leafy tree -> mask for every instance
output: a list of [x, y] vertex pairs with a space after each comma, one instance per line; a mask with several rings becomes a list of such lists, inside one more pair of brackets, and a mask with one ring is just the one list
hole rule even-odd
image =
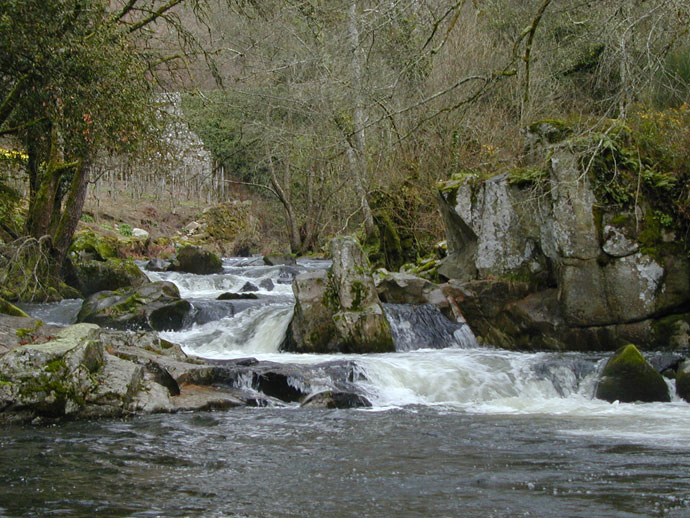
[[[186, 6], [199, 16], [204, 15], [199, 0], [115, 0], [110, 2], [99, 0], [0, 0], [0, 135], [14, 135], [21, 143], [27, 156], [26, 166], [30, 187], [30, 195], [26, 234], [35, 238], [50, 235], [58, 263], [63, 259], [79, 220], [88, 184], [90, 167], [98, 153], [128, 152], [152, 134], [159, 124], [155, 99], [158, 84], [175, 79], [177, 62], [188, 53], [201, 51], [182, 22], [180, 9]], [[170, 33], [177, 35], [174, 53], [162, 51], [167, 47], [160, 42]]]

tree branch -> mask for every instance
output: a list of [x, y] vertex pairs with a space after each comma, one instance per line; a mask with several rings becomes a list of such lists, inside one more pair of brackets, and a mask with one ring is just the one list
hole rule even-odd
[[153, 22], [165, 14], [169, 10], [183, 2], [185, 0], [170, 0], [168, 3], [161, 7], [157, 10], [152, 12], [149, 16], [130, 26], [127, 30], [127, 32], [132, 33], [137, 31], [141, 29], [149, 24]]

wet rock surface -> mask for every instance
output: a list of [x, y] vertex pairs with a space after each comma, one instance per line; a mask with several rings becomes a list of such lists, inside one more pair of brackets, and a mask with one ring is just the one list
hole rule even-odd
[[[104, 329], [92, 324], [77, 324], [60, 330], [53, 336], [47, 336], [45, 342], [18, 346], [0, 357], [0, 422], [32, 422], [69, 418], [114, 417], [145, 413], [224, 409], [239, 406], [262, 406], [295, 404], [307, 400], [312, 394], [323, 393], [317, 398], [313, 398], [309, 406], [327, 408], [350, 408], [371, 405], [351, 381], [357, 377], [355, 364], [350, 361], [334, 361], [313, 365], [300, 365], [260, 362], [253, 358], [222, 361], [208, 361], [186, 356], [177, 345], [161, 339], [154, 333], [146, 332], [135, 333]], [[324, 387], [328, 387], [329, 398], [324, 395]]]
[[144, 330], [161, 330], [180, 329], [185, 325], [186, 319], [192, 310], [191, 304], [187, 301], [180, 298], [179, 290], [172, 282], [160, 281], [146, 284], [137, 288], [98, 292], [85, 300], [77, 317], [77, 321], [91, 323], [115, 329]]
[[660, 373], [655, 370], [634, 345], [630, 344], [616, 351], [606, 364], [600, 376], [596, 389], [596, 397], [611, 402], [617, 401], [624, 402], [666, 402], [670, 401], [667, 385]]
[[352, 237], [334, 238], [331, 243], [332, 267], [328, 272], [322, 270], [298, 275], [293, 282], [293, 290], [296, 300], [294, 316], [289, 328], [282, 349], [286, 351], [322, 353], [342, 352], [347, 353], [364, 353], [389, 352], [394, 350], [394, 344], [389, 323], [386, 319], [367, 260], [358, 242]]
[[178, 250], [176, 256], [169, 268], [174, 271], [198, 274], [211, 274], [221, 272], [223, 268], [221, 259], [215, 254], [211, 252], [195, 246], [184, 246]]
[[[645, 349], [672, 347], [681, 348], [686, 340], [681, 330], [670, 336], [656, 330], [663, 319], [687, 313], [690, 302], [690, 261], [682, 246], [663, 235], [649, 208], [642, 199], [635, 210], [609, 206], [598, 196], [594, 180], [584, 171], [571, 142], [543, 142], [534, 151], [548, 158], [539, 180], [522, 183], [507, 173], [480, 180], [469, 176], [449, 180], [440, 187], [439, 198], [447, 233], [448, 255], [438, 272], [463, 288], [470, 295], [456, 299], [472, 330], [486, 342], [510, 349], [595, 350], [614, 350], [631, 340]], [[512, 284], [524, 286], [524, 291], [505, 287]]]

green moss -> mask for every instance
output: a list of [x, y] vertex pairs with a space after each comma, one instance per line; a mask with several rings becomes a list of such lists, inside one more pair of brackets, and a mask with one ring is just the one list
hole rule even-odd
[[18, 338], [22, 339], [30, 337], [34, 333], [43, 325], [43, 321], [37, 320], [32, 328], [18, 328], [15, 333]]
[[73, 254], [86, 253], [91, 255], [99, 261], [116, 258], [118, 256], [116, 244], [113, 239], [103, 235], [98, 235], [91, 230], [84, 230], [77, 233], [74, 238], [70, 250]]
[[45, 372], [54, 373], [66, 368], [66, 364], [63, 358], [62, 358], [51, 361], [44, 368]]
[[353, 304], [351, 309], [354, 311], [360, 311], [362, 308], [362, 301], [368, 297], [368, 291], [366, 287], [362, 282], [358, 281], [353, 281], [352, 286]]
[[125, 223], [121, 223], [119, 226], [118, 230], [120, 235], [126, 237], [131, 237], [133, 232], [133, 228], [129, 224]]
[[531, 185], [539, 185], [548, 179], [548, 172], [546, 169], [538, 168], [531, 168], [527, 167], [525, 168], [517, 168], [509, 172], [508, 183], [512, 185], [516, 185], [519, 187], [523, 187]]
[[554, 143], [562, 141], [573, 133], [573, 127], [567, 121], [560, 119], [544, 119], [531, 124], [527, 127], [529, 132], [538, 136], [542, 139], [549, 143]]
[[670, 401], [667, 386], [663, 378], [645, 359], [637, 348], [631, 343], [617, 350], [607, 363], [602, 373], [596, 392], [596, 397], [612, 402], [617, 400], [623, 402], [635, 402]]
[[333, 311], [337, 311], [341, 310], [340, 305], [339, 293], [338, 288], [333, 278], [332, 272], [329, 269], [328, 276], [328, 282], [323, 296], [322, 301], [325, 306]]
[[619, 212], [614, 216], [613, 216], [611, 220], [611, 224], [615, 226], [624, 226], [630, 223], [632, 216], [628, 213], [623, 212]]
[[10, 315], [10, 316], [27, 317], [28, 319], [28, 315], [24, 311], [0, 297], [0, 313]]

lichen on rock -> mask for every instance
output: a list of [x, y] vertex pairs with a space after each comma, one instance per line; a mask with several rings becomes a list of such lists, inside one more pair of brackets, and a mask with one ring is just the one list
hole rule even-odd
[[344, 352], [361, 353], [394, 351], [394, 346], [390, 326], [384, 315], [367, 259], [360, 245], [353, 236], [334, 238], [331, 243], [332, 266], [330, 271], [308, 272], [297, 276], [293, 282], [293, 289], [296, 300], [294, 315], [287, 332], [286, 339], [282, 346], [283, 350], [299, 352], [318, 352], [323, 353]]

